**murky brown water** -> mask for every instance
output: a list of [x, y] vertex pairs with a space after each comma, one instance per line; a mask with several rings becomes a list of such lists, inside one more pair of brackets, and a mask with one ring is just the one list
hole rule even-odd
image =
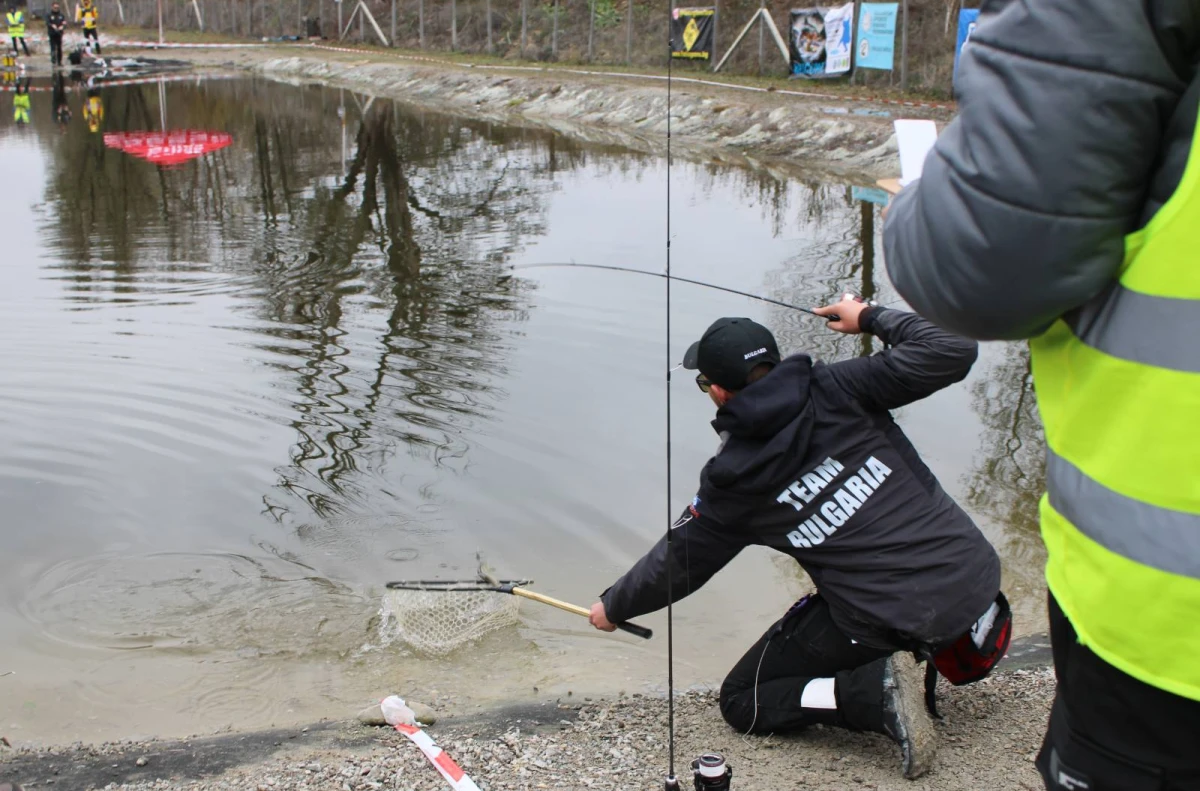
[[[661, 159], [577, 144], [548, 134], [455, 120], [336, 90], [239, 80], [99, 88], [105, 116], [94, 134], [83, 121], [84, 90], [63, 95], [73, 115], [64, 128], [55, 121], [53, 92], [34, 90], [30, 126], [0, 113], [0, 172], [5, 173], [5, 254], [0, 265], [0, 637], [0, 730], [17, 742], [186, 734], [346, 716], [384, 693], [398, 690], [456, 711], [501, 700], [663, 687], [666, 642], [600, 635], [575, 616], [526, 604], [521, 624], [442, 660], [421, 659], [378, 637], [381, 585], [389, 579], [472, 576], [478, 550], [505, 576], [532, 577], [543, 592], [587, 606], [660, 535], [664, 518], [663, 287], [660, 279], [573, 269], [508, 269], [513, 264], [571, 261], [663, 269], [665, 172]], [[675, 273], [810, 305], [852, 289], [895, 302], [878, 260], [878, 218], [840, 183], [781, 181], [767, 175], [678, 162], [672, 169]], [[1041, 629], [1042, 552], [1034, 525], [1042, 453], [1024, 351], [1019, 346], [991, 345], [967, 383], [904, 410], [900, 419], [937, 474], [1000, 548], [1023, 632]], [[680, 685], [715, 682], [804, 585], [792, 562], [750, 551], [676, 610]], [[863, 339], [835, 336], [802, 314], [683, 284], [672, 294], [675, 357], [719, 314], [753, 315], [776, 329], [783, 347], [837, 358], [864, 352]], [[676, 500], [689, 498], [701, 465], [714, 448], [710, 404], [685, 376], [674, 383]], [[105, 132], [159, 131], [165, 127], [229, 133], [233, 143], [198, 160], [165, 170], [105, 144]]]

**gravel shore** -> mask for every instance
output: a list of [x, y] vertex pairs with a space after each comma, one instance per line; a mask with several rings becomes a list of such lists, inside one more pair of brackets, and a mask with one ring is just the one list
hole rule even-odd
[[[1011, 669], [970, 687], [940, 689], [939, 757], [934, 769], [916, 782], [902, 779], [898, 748], [886, 738], [819, 727], [790, 736], [741, 737], [722, 722], [713, 692], [690, 692], [676, 698], [677, 770], [687, 789], [691, 787], [690, 762], [699, 752], [720, 751], [734, 768], [734, 789], [779, 789], [949, 791], [956, 789], [1042, 789], [1034, 764], [1055, 684], [1050, 669]], [[26, 789], [109, 789], [113, 791], [287, 791], [304, 789], [433, 791], [448, 787], [413, 744], [395, 730], [344, 723], [325, 723], [301, 730], [215, 737], [177, 742], [118, 743], [50, 751], [8, 750], [0, 769], [0, 780], [22, 782]], [[486, 791], [538, 789], [616, 790], [661, 787], [667, 764], [667, 712], [664, 700], [636, 695], [608, 701], [566, 701], [462, 719], [450, 718], [427, 731]]]

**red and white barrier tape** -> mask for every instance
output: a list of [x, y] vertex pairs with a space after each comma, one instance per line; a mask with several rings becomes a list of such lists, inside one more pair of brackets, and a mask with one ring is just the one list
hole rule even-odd
[[[215, 48], [219, 49], [238, 48], [259, 48], [270, 45], [294, 46], [306, 44], [308, 42], [290, 42], [286, 41], [243, 43], [177, 43], [167, 42], [160, 44], [156, 42], [143, 40], [111, 39], [105, 38], [101, 43], [102, 47], [151, 48], [176, 49]], [[47, 37], [41, 34], [33, 34], [26, 37], [27, 41], [34, 43], [43, 43], [47, 42]], [[71, 43], [86, 41], [81, 35], [72, 35], [67, 37], [67, 41]]]
[[466, 774], [448, 754], [434, 742], [432, 738], [421, 729], [415, 726], [399, 724], [394, 726], [396, 730], [407, 736], [422, 752], [455, 791], [480, 791], [470, 776]]
[[[93, 87], [98, 89], [112, 87], [163, 82], [180, 82], [189, 81], [200, 82], [212, 80], [236, 79], [241, 75], [229, 74], [214, 74], [201, 77], [193, 74], [179, 75], [101, 80], [97, 81]], [[33, 85], [28, 87], [29, 93], [48, 93], [53, 91], [53, 86]], [[0, 84], [0, 92], [15, 92], [15, 84]]]

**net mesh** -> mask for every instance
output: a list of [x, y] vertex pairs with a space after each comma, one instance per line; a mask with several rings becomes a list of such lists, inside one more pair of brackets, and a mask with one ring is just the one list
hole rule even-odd
[[404, 587], [389, 587], [385, 593], [382, 611], [381, 630], [385, 641], [398, 640], [420, 653], [435, 656], [444, 655], [491, 632], [517, 623], [520, 599], [516, 596], [479, 588], [478, 584], [462, 583], [398, 583]]

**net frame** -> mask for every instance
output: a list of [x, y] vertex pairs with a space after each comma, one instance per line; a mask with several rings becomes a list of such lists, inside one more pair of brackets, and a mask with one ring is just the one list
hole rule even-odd
[[400, 640], [418, 653], [433, 656], [443, 656], [492, 632], [518, 623], [520, 598], [512, 594], [513, 588], [530, 584], [531, 580], [502, 580], [498, 586], [478, 580], [406, 580], [387, 583], [382, 610], [381, 632], [390, 631], [392, 638]]

